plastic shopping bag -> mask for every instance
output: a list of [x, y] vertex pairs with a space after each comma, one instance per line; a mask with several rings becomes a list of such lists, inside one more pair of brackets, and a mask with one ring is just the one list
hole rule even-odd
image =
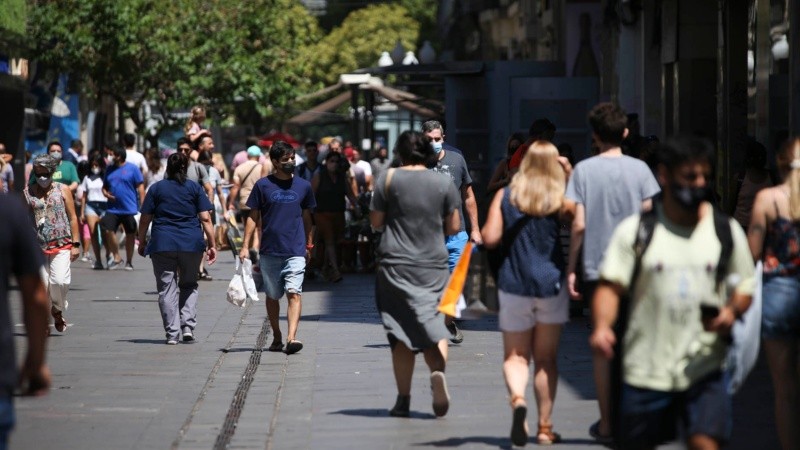
[[258, 293], [255, 282], [253, 276], [253, 265], [251, 259], [243, 259], [241, 266], [241, 274], [247, 298], [252, 301], [258, 301]]
[[229, 284], [226, 297], [227, 301], [235, 306], [243, 308], [246, 304], [247, 300], [258, 301], [258, 295], [253, 277], [253, 268], [252, 261], [248, 259], [241, 261], [236, 257], [236, 267], [235, 272]]
[[472, 242], [467, 242], [459, 259], [451, 275], [437, 310], [449, 316], [457, 318], [461, 318], [461, 313], [466, 307], [466, 303], [462, 294], [468, 273], [472, 250]]
[[237, 257], [236, 264], [236, 270], [228, 286], [226, 298], [229, 303], [241, 308], [245, 306], [247, 298], [247, 293], [244, 284], [244, 280], [242, 276], [242, 266]]
[[733, 342], [729, 349], [727, 363], [727, 370], [729, 374], [728, 392], [733, 395], [743, 384], [756, 363], [759, 353], [762, 313], [762, 283], [763, 265], [760, 260], [755, 267], [755, 285], [750, 307], [743, 315], [741, 320], [737, 320], [733, 325], [732, 334]]

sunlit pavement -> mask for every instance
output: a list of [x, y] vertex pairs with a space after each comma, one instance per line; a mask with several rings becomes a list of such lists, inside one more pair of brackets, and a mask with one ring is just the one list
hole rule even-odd
[[[88, 263], [73, 262], [73, 282], [67, 319], [71, 325], [64, 336], [54, 331], [48, 343], [48, 359], [53, 375], [53, 390], [44, 398], [16, 398], [18, 424], [11, 440], [11, 449], [199, 449], [222, 448], [254, 449], [403, 448], [507, 448], [511, 416], [501, 370], [502, 352], [501, 339], [494, 316], [463, 323], [465, 342], [452, 346], [446, 374], [452, 399], [449, 413], [442, 419], [433, 418], [426, 365], [418, 358], [411, 400], [412, 417], [405, 419], [387, 417], [396, 395], [388, 345], [374, 306], [372, 275], [348, 274], [340, 284], [307, 281], [303, 298], [303, 315], [298, 336], [305, 348], [292, 356], [265, 351], [273, 337], [265, 323], [264, 300], [241, 310], [225, 302], [225, 292], [234, 268], [231, 252], [222, 252], [219, 262], [209, 269], [215, 281], [201, 282], [196, 343], [165, 346], [150, 261], [136, 257], [134, 271], [92, 271]], [[565, 439], [557, 448], [599, 448], [586, 433], [597, 415], [585, 318], [566, 325], [559, 355], [560, 377], [554, 415], [555, 430]], [[776, 449], [770, 379], [762, 362], [736, 400], [735, 435], [731, 449]], [[19, 357], [24, 345], [24, 326], [15, 326]], [[19, 302], [13, 301], [14, 321], [21, 325]], [[536, 429], [536, 415], [528, 417], [532, 430]], [[533, 412], [534, 399], [529, 389], [528, 400]], [[280, 320], [285, 337], [286, 324], [284, 315]]]

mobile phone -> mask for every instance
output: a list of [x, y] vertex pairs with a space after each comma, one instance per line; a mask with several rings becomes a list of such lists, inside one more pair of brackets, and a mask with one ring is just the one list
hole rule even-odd
[[720, 311], [719, 307], [717, 306], [705, 304], [700, 305], [702, 319], [712, 319], [718, 316]]

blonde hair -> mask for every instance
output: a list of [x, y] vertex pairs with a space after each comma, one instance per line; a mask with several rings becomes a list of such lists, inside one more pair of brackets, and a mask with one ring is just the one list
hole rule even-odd
[[226, 165], [222, 156], [220, 153], [213, 153], [212, 158], [212, 162], [215, 168], [220, 166], [223, 167], [223, 171], [221, 171], [221, 174], [225, 180], [229, 180], [229, 174], [227, 165]]
[[559, 153], [556, 147], [550, 142], [540, 140], [534, 142], [526, 151], [519, 170], [513, 177], [509, 185], [511, 204], [525, 214], [536, 216], [546, 216], [559, 211], [562, 205], [565, 191], [565, 174], [558, 160]]
[[197, 120], [201, 113], [204, 117], [206, 112], [204, 107], [199, 105], [195, 105], [191, 110], [191, 117], [187, 121], [184, 127], [184, 133], [187, 134], [192, 127], [193, 123], [199, 123]]
[[791, 218], [795, 220], [800, 219], [800, 138], [795, 137], [789, 140], [785, 143], [778, 155], [776, 155], [776, 161], [779, 171], [783, 174], [790, 189], [789, 202]]

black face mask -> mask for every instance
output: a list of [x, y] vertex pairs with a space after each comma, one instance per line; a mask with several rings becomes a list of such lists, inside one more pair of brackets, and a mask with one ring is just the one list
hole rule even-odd
[[295, 162], [288, 162], [281, 164], [281, 166], [282, 170], [287, 173], [293, 173], [295, 169]]
[[695, 187], [689, 187], [681, 186], [676, 183], [671, 183], [670, 190], [673, 197], [680, 206], [687, 211], [696, 211], [699, 206], [705, 201], [709, 199], [710, 190], [708, 186], [699, 188]]

